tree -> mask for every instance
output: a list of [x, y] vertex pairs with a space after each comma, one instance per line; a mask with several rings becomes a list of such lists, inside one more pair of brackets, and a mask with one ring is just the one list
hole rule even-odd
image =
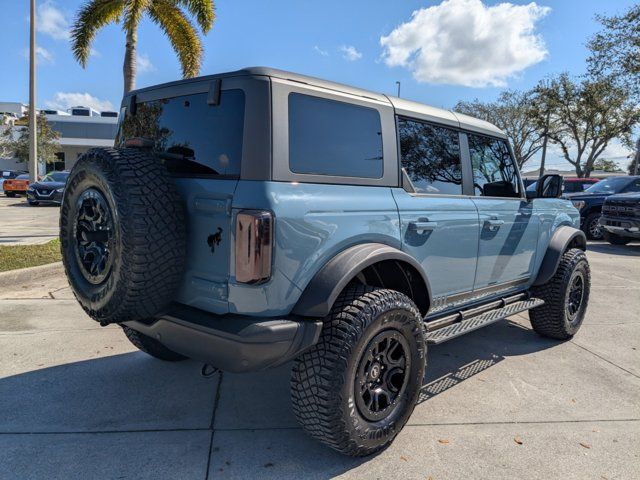
[[595, 17], [604, 26], [603, 30], [589, 39], [588, 46], [591, 52], [588, 60], [590, 74], [600, 77], [608, 76], [621, 82], [629, 88], [636, 94], [640, 94], [640, 4], [636, 4], [628, 9], [623, 15], [609, 17], [603, 16]]
[[[542, 101], [547, 103], [550, 110], [549, 139], [560, 147], [564, 159], [573, 166], [578, 177], [589, 177], [596, 161], [612, 140], [618, 138], [628, 142], [634, 126], [640, 121], [640, 111], [632, 101], [627, 90], [611, 81], [608, 77], [592, 80], [586, 79], [579, 81], [572, 80], [565, 72], [544, 85], [537, 88]], [[538, 125], [543, 122], [539, 115], [537, 121]]]
[[593, 165], [593, 169], [595, 170], [607, 172], [618, 172], [622, 171], [615, 161], [608, 159], [597, 159]]
[[[13, 156], [22, 162], [27, 162], [29, 158], [29, 129], [23, 125], [18, 127], [8, 128], [0, 135], [0, 149], [3, 153], [8, 154]], [[39, 158], [47, 163], [52, 163], [56, 161], [55, 153], [60, 150], [60, 145], [58, 141], [60, 137], [59, 133], [51, 128], [44, 115], [37, 115], [37, 149]], [[24, 118], [28, 124], [29, 116]]]
[[89, 57], [92, 43], [98, 31], [107, 24], [121, 22], [126, 35], [125, 56], [123, 65], [124, 87], [125, 94], [135, 88], [136, 66], [136, 53], [138, 37], [137, 31], [141, 18], [145, 14], [164, 31], [178, 57], [184, 78], [194, 77], [198, 74], [202, 57], [202, 46], [198, 32], [189, 16], [194, 17], [201, 30], [206, 34], [211, 29], [214, 19], [214, 6], [212, 0], [90, 0], [81, 7], [72, 28], [71, 36], [73, 54], [80, 64], [85, 68]]
[[635, 147], [635, 153], [632, 157], [628, 165], [628, 171], [629, 175], [636, 175], [640, 174], [640, 138], [638, 138]]
[[503, 91], [495, 102], [483, 102], [477, 99], [469, 102], [459, 101], [453, 109], [457, 112], [466, 114], [492, 123], [505, 132], [509, 138], [517, 161], [520, 168], [542, 148], [542, 128], [532, 121], [534, 105], [532, 94], [528, 92]]

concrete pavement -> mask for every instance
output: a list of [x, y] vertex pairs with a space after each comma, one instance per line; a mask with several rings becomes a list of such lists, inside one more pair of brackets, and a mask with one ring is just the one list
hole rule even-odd
[[29, 206], [25, 196], [10, 198], [0, 194], [0, 245], [33, 244], [45, 243], [57, 237], [59, 230], [59, 207], [51, 205]]
[[640, 479], [640, 244], [620, 247], [594, 243], [588, 252], [593, 274], [592, 300], [584, 326], [570, 343], [541, 339], [530, 330], [526, 316], [518, 316], [431, 349], [421, 400], [409, 422], [389, 449], [372, 458], [354, 459], [341, 456], [311, 440], [298, 427], [291, 412], [288, 388], [289, 366], [261, 373], [241, 375], [223, 374], [207, 380], [199, 376], [200, 365], [190, 361], [173, 364], [152, 359], [130, 345], [118, 327], [102, 328], [86, 317], [62, 282], [57, 285], [52, 299], [49, 285], [6, 288], [0, 293], [0, 479], [28, 478], [169, 478], [202, 479], [227, 478], [406, 478], [410, 479], [483, 478]]

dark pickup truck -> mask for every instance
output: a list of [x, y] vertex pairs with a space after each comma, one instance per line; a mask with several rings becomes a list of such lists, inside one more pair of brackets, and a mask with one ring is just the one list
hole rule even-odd
[[610, 243], [616, 245], [624, 245], [635, 239], [640, 241], [640, 193], [624, 193], [626, 194], [612, 195], [605, 200], [602, 210], [602, 216], [600, 217], [599, 224], [604, 231], [604, 238]]
[[573, 205], [579, 210], [581, 219], [581, 228], [589, 239], [596, 240], [600, 240], [604, 238], [604, 231], [599, 222], [605, 199], [611, 195], [623, 193], [640, 193], [640, 176], [618, 176], [607, 178], [591, 186], [583, 192], [574, 194], [565, 194], [564, 197], [572, 201]]

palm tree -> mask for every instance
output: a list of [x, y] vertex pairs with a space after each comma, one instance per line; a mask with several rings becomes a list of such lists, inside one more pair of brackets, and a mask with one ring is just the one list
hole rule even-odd
[[214, 19], [214, 9], [213, 0], [90, 0], [83, 5], [79, 11], [72, 29], [72, 48], [75, 58], [85, 68], [91, 51], [91, 45], [98, 31], [107, 24], [121, 22], [126, 35], [126, 47], [123, 68], [125, 94], [135, 88], [136, 66], [137, 31], [140, 20], [145, 14], [164, 31], [177, 55], [181, 65], [183, 77], [188, 78], [198, 74], [202, 57], [202, 47], [198, 31], [189, 17], [194, 17], [202, 32], [206, 34], [211, 29]]

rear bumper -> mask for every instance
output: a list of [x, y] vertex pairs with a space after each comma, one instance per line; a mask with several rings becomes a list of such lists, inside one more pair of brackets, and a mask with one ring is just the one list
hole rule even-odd
[[609, 217], [603, 215], [599, 221], [599, 225], [606, 230], [615, 234], [627, 237], [640, 238], [640, 218], [632, 217]]
[[322, 322], [292, 317], [276, 318], [261, 318], [233, 315], [215, 315], [193, 308], [176, 304], [167, 314], [149, 324], [141, 322], [126, 322], [125, 325], [144, 334], [156, 339], [169, 348], [193, 359], [208, 363], [224, 371], [238, 373], [262, 370], [280, 365], [294, 358], [317, 342], [322, 328]]

